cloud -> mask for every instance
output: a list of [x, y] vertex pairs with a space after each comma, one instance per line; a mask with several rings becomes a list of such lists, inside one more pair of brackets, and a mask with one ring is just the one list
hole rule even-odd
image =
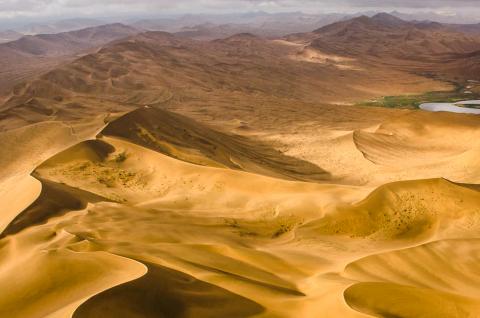
[[452, 11], [473, 10], [478, 13], [478, 0], [344, 0], [174, 0], [49, 0], [0, 0], [0, 17], [25, 17], [72, 16], [104, 16], [109, 15], [179, 13], [220, 12], [240, 12], [257, 10], [274, 11], [289, 11], [297, 10], [309, 12], [340, 11], [350, 11], [372, 9], [418, 10], [423, 9], [451, 12]]

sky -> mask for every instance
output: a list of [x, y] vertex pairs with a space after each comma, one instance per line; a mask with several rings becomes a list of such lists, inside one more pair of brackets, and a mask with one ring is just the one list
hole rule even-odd
[[0, 20], [29, 20], [33, 19], [83, 17], [127, 16], [156, 15], [170, 15], [192, 13], [224, 13], [261, 11], [274, 12], [301, 11], [307, 13], [352, 12], [367, 11], [371, 10], [382, 11], [396, 10], [405, 12], [420, 11], [433, 11], [440, 14], [450, 15], [461, 14], [480, 16], [480, 0], [0, 0]]

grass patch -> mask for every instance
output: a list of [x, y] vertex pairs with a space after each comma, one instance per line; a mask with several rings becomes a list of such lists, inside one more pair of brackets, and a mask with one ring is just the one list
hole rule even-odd
[[[469, 90], [464, 86], [458, 84], [456, 89], [452, 91], [436, 91], [428, 92], [424, 94], [416, 95], [385, 96], [379, 99], [360, 102], [355, 105], [360, 106], [383, 107], [390, 108], [418, 109], [422, 103], [453, 103], [466, 100], [475, 100], [480, 98], [480, 94], [474, 93], [469, 94], [464, 91]], [[463, 106], [468, 107], [468, 104]]]
[[297, 223], [287, 220], [282, 220], [277, 224], [277, 228], [272, 235], [272, 238], [277, 238], [285, 234], [290, 232], [295, 228], [296, 224]]
[[249, 220], [233, 219], [226, 219], [225, 221], [226, 225], [232, 228], [238, 234], [243, 237], [259, 237], [275, 239], [291, 232], [300, 225], [303, 224], [303, 220], [293, 216], [282, 216], [272, 219]]
[[120, 153], [115, 156], [114, 161], [117, 163], [121, 163], [125, 161], [126, 161], [127, 157], [127, 155], [125, 151], [124, 151]]
[[[95, 181], [95, 182], [103, 185], [108, 188], [113, 188], [119, 186], [125, 188], [136, 188], [145, 186], [145, 182], [142, 175], [130, 170], [121, 169], [109, 162], [104, 163], [100, 162], [83, 161], [62, 167], [51, 172], [55, 175], [61, 175], [70, 179], [76, 180], [77, 179], [84, 181]], [[122, 156], [119, 159], [115, 157], [114, 161], [118, 162], [125, 159], [121, 153]]]

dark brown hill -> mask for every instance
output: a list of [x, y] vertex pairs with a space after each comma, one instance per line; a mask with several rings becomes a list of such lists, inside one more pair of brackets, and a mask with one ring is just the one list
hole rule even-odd
[[[375, 96], [376, 92], [418, 91], [437, 84], [428, 79], [386, 69], [367, 71], [337, 67], [333, 65], [300, 61], [294, 58], [299, 46], [279, 41], [270, 41], [248, 34], [240, 34], [225, 39], [208, 42], [194, 41], [162, 32], [147, 32], [108, 45], [94, 53], [51, 71], [33, 81], [16, 88], [12, 95], [2, 108], [3, 115], [17, 117], [30, 123], [30, 118], [38, 119], [38, 114], [45, 118], [53, 116], [74, 119], [84, 112], [102, 113], [149, 105], [165, 107], [199, 118], [210, 120], [219, 116], [224, 120], [247, 120], [253, 122], [266, 117], [274, 109], [283, 110], [283, 116], [290, 117], [300, 107], [314, 111], [318, 105], [344, 103]], [[385, 80], [393, 76], [403, 80], [397, 85], [391, 85]], [[410, 85], [408, 79], [413, 79], [414, 85]], [[34, 111], [36, 116], [27, 115]], [[368, 88], [362, 87], [368, 82]]]
[[138, 33], [137, 29], [121, 24], [110, 24], [73, 31], [54, 34], [42, 34], [31, 36], [25, 36], [15, 41], [3, 44], [0, 49], [7, 48], [13, 50], [18, 54], [40, 56], [56, 56], [72, 54], [87, 49], [91, 48], [125, 37]]
[[84, 54], [93, 49], [112, 41], [120, 39], [138, 33], [134, 28], [120, 24], [110, 24], [101, 26], [88, 28], [80, 30], [55, 34], [43, 34], [32, 36], [25, 36], [15, 41], [0, 44], [0, 96], [9, 90], [16, 83], [29, 78], [53, 68], [58, 65], [74, 59], [79, 54]]

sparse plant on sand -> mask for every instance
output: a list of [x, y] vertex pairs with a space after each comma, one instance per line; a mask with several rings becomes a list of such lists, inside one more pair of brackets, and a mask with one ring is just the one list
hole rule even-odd
[[126, 161], [127, 157], [128, 157], [126, 152], [124, 151], [120, 153], [115, 156], [114, 161], [117, 163], [121, 163], [125, 161]]

